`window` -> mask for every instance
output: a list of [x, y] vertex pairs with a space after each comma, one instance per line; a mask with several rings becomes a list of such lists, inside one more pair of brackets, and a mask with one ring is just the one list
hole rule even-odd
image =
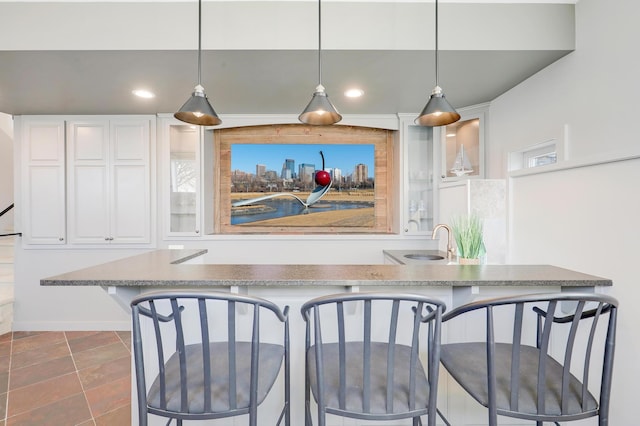
[[553, 139], [546, 142], [528, 147], [522, 150], [511, 152], [509, 155], [509, 171], [538, 167], [556, 163], [558, 160], [558, 152], [556, 140]]
[[214, 222], [214, 233], [391, 233], [391, 211], [393, 204], [393, 132], [388, 130], [348, 126], [317, 127], [299, 124], [287, 124], [233, 128], [214, 131]]

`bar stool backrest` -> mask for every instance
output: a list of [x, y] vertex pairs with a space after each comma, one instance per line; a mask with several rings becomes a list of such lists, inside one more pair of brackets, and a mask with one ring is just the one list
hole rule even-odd
[[[484, 341], [443, 344], [441, 361], [453, 377], [479, 402], [488, 408], [490, 425], [497, 425], [497, 415], [552, 422], [569, 421], [594, 416], [607, 419], [616, 336], [617, 300], [607, 295], [579, 293], [554, 293], [550, 294], [536, 294], [477, 301], [457, 308], [445, 314], [443, 320], [447, 324], [455, 318], [464, 317], [474, 324], [485, 323]], [[599, 372], [599, 399], [589, 392], [593, 371]]]
[[[132, 301], [133, 337], [134, 360], [140, 425], [147, 425], [147, 413], [179, 420], [213, 419], [248, 414], [251, 425], [257, 425], [257, 408], [276, 381], [284, 359], [284, 407], [278, 423], [284, 418], [289, 425], [289, 339], [288, 306], [282, 311], [270, 301], [250, 296], [219, 292], [186, 292], [161, 292], [144, 294]], [[273, 332], [275, 324], [281, 331]]]
[[[368, 420], [388, 420], [414, 417], [414, 424], [418, 424], [420, 416], [428, 416], [430, 425], [435, 424], [441, 328], [441, 319], [445, 306], [441, 301], [417, 295], [385, 293], [346, 293], [316, 298], [304, 304], [300, 310], [306, 322], [306, 422], [311, 425], [310, 404], [310, 391], [318, 403], [318, 421], [320, 426], [325, 424], [325, 413]], [[421, 359], [426, 362], [426, 374], [423, 367]]]

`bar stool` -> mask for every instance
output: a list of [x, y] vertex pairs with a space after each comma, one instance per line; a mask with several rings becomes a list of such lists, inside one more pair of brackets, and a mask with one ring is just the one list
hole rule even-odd
[[[441, 362], [452, 377], [480, 404], [488, 409], [488, 425], [496, 426], [498, 415], [535, 421], [540, 426], [545, 422], [571, 421], [597, 416], [601, 425], [607, 425], [616, 332], [617, 300], [606, 295], [574, 293], [554, 293], [500, 298], [475, 302], [459, 307], [444, 315], [443, 321], [447, 323], [461, 316], [486, 322], [486, 333], [482, 341], [444, 344], [441, 351]], [[591, 369], [600, 371], [599, 398], [589, 391]], [[511, 324], [512, 331], [499, 330], [498, 325]]]
[[[264, 400], [279, 376], [279, 372], [284, 360], [284, 404], [277, 423], [290, 424], [289, 330], [288, 306], [282, 311], [270, 301], [245, 295], [217, 292], [160, 292], [142, 295], [131, 302], [133, 322], [133, 348], [138, 401], [139, 425], [146, 426], [148, 414], [174, 419], [179, 426], [183, 420], [215, 419], [249, 414], [249, 425], [257, 426], [258, 407]], [[261, 334], [261, 325], [276, 334], [282, 333], [275, 343], [269, 343]], [[274, 329], [272, 324], [278, 324], [281, 330]]]
[[[326, 414], [369, 420], [391, 420], [412, 418], [414, 426], [421, 424], [420, 416], [427, 416], [429, 425], [435, 425], [441, 328], [441, 318], [446, 306], [443, 302], [417, 295], [381, 293], [345, 293], [316, 298], [305, 303], [301, 309], [306, 325], [306, 358], [305, 425], [311, 425], [310, 392], [318, 405], [318, 425], [326, 425]], [[426, 373], [420, 358], [421, 354], [426, 360]]]

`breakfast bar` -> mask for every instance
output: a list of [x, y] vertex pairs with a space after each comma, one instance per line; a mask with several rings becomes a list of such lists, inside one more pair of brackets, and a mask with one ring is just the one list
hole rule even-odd
[[47, 278], [41, 280], [42, 286], [100, 286], [108, 289], [124, 287], [143, 289], [166, 286], [177, 287], [324, 287], [328, 286], [339, 287], [403, 287], [425, 286], [436, 287], [513, 286], [524, 287], [559, 287], [563, 289], [578, 289], [611, 286], [612, 280], [549, 265], [465, 265], [443, 264], [374, 265], [309, 264], [305, 265], [263, 264], [211, 264], [195, 263], [207, 250], [159, 250]]
[[[612, 280], [549, 265], [462, 265], [433, 262], [398, 264], [352, 265], [330, 264], [219, 264], [203, 263], [207, 250], [184, 249], [180, 250], [156, 250], [143, 254], [47, 278], [41, 280], [41, 286], [98, 286], [104, 288], [128, 313], [131, 300], [143, 292], [170, 289], [207, 290], [234, 292], [266, 298], [281, 307], [290, 306], [292, 390], [291, 412], [293, 424], [303, 424], [304, 364], [304, 326], [299, 312], [303, 303], [316, 296], [345, 292], [372, 291], [388, 291], [423, 294], [444, 301], [449, 309], [476, 299], [512, 294], [551, 292], [590, 292], [601, 291], [612, 285]], [[440, 392], [438, 406], [456, 424], [458, 417], [466, 409], [447, 397], [446, 389], [452, 380], [445, 377], [443, 381], [444, 390]], [[473, 329], [464, 324], [459, 330], [449, 329], [441, 336], [444, 342]], [[134, 391], [132, 401], [135, 414], [136, 395]]]
[[451, 292], [451, 305], [457, 306], [468, 302], [485, 287], [502, 288], [523, 287], [529, 290], [542, 291], [550, 288], [562, 291], [593, 291], [597, 288], [611, 286], [612, 280], [549, 265], [461, 265], [436, 263], [398, 265], [394, 264], [375, 265], [307, 264], [303, 265], [265, 264], [209, 264], [199, 263], [207, 250], [185, 249], [179, 250], [158, 250], [40, 280], [42, 286], [101, 286], [128, 311], [130, 300], [139, 293], [164, 288], [209, 288], [224, 289], [236, 292], [250, 292], [262, 295], [271, 293], [270, 288], [278, 296], [295, 296], [294, 289], [321, 289], [332, 292], [357, 291], [362, 288], [372, 291], [384, 288], [392, 288], [410, 291], [427, 287]]

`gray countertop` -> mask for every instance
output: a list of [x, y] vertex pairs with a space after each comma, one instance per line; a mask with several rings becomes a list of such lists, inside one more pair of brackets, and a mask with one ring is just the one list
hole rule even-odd
[[450, 265], [426, 262], [403, 265], [356, 265], [214, 264], [181, 264], [207, 252], [206, 250], [156, 250], [151, 252], [43, 279], [41, 286], [59, 286], [154, 287], [163, 286], [208, 287], [251, 286], [446, 286], [452, 287], [465, 286], [548, 286], [573, 287], [612, 286], [612, 280], [548, 265]]

